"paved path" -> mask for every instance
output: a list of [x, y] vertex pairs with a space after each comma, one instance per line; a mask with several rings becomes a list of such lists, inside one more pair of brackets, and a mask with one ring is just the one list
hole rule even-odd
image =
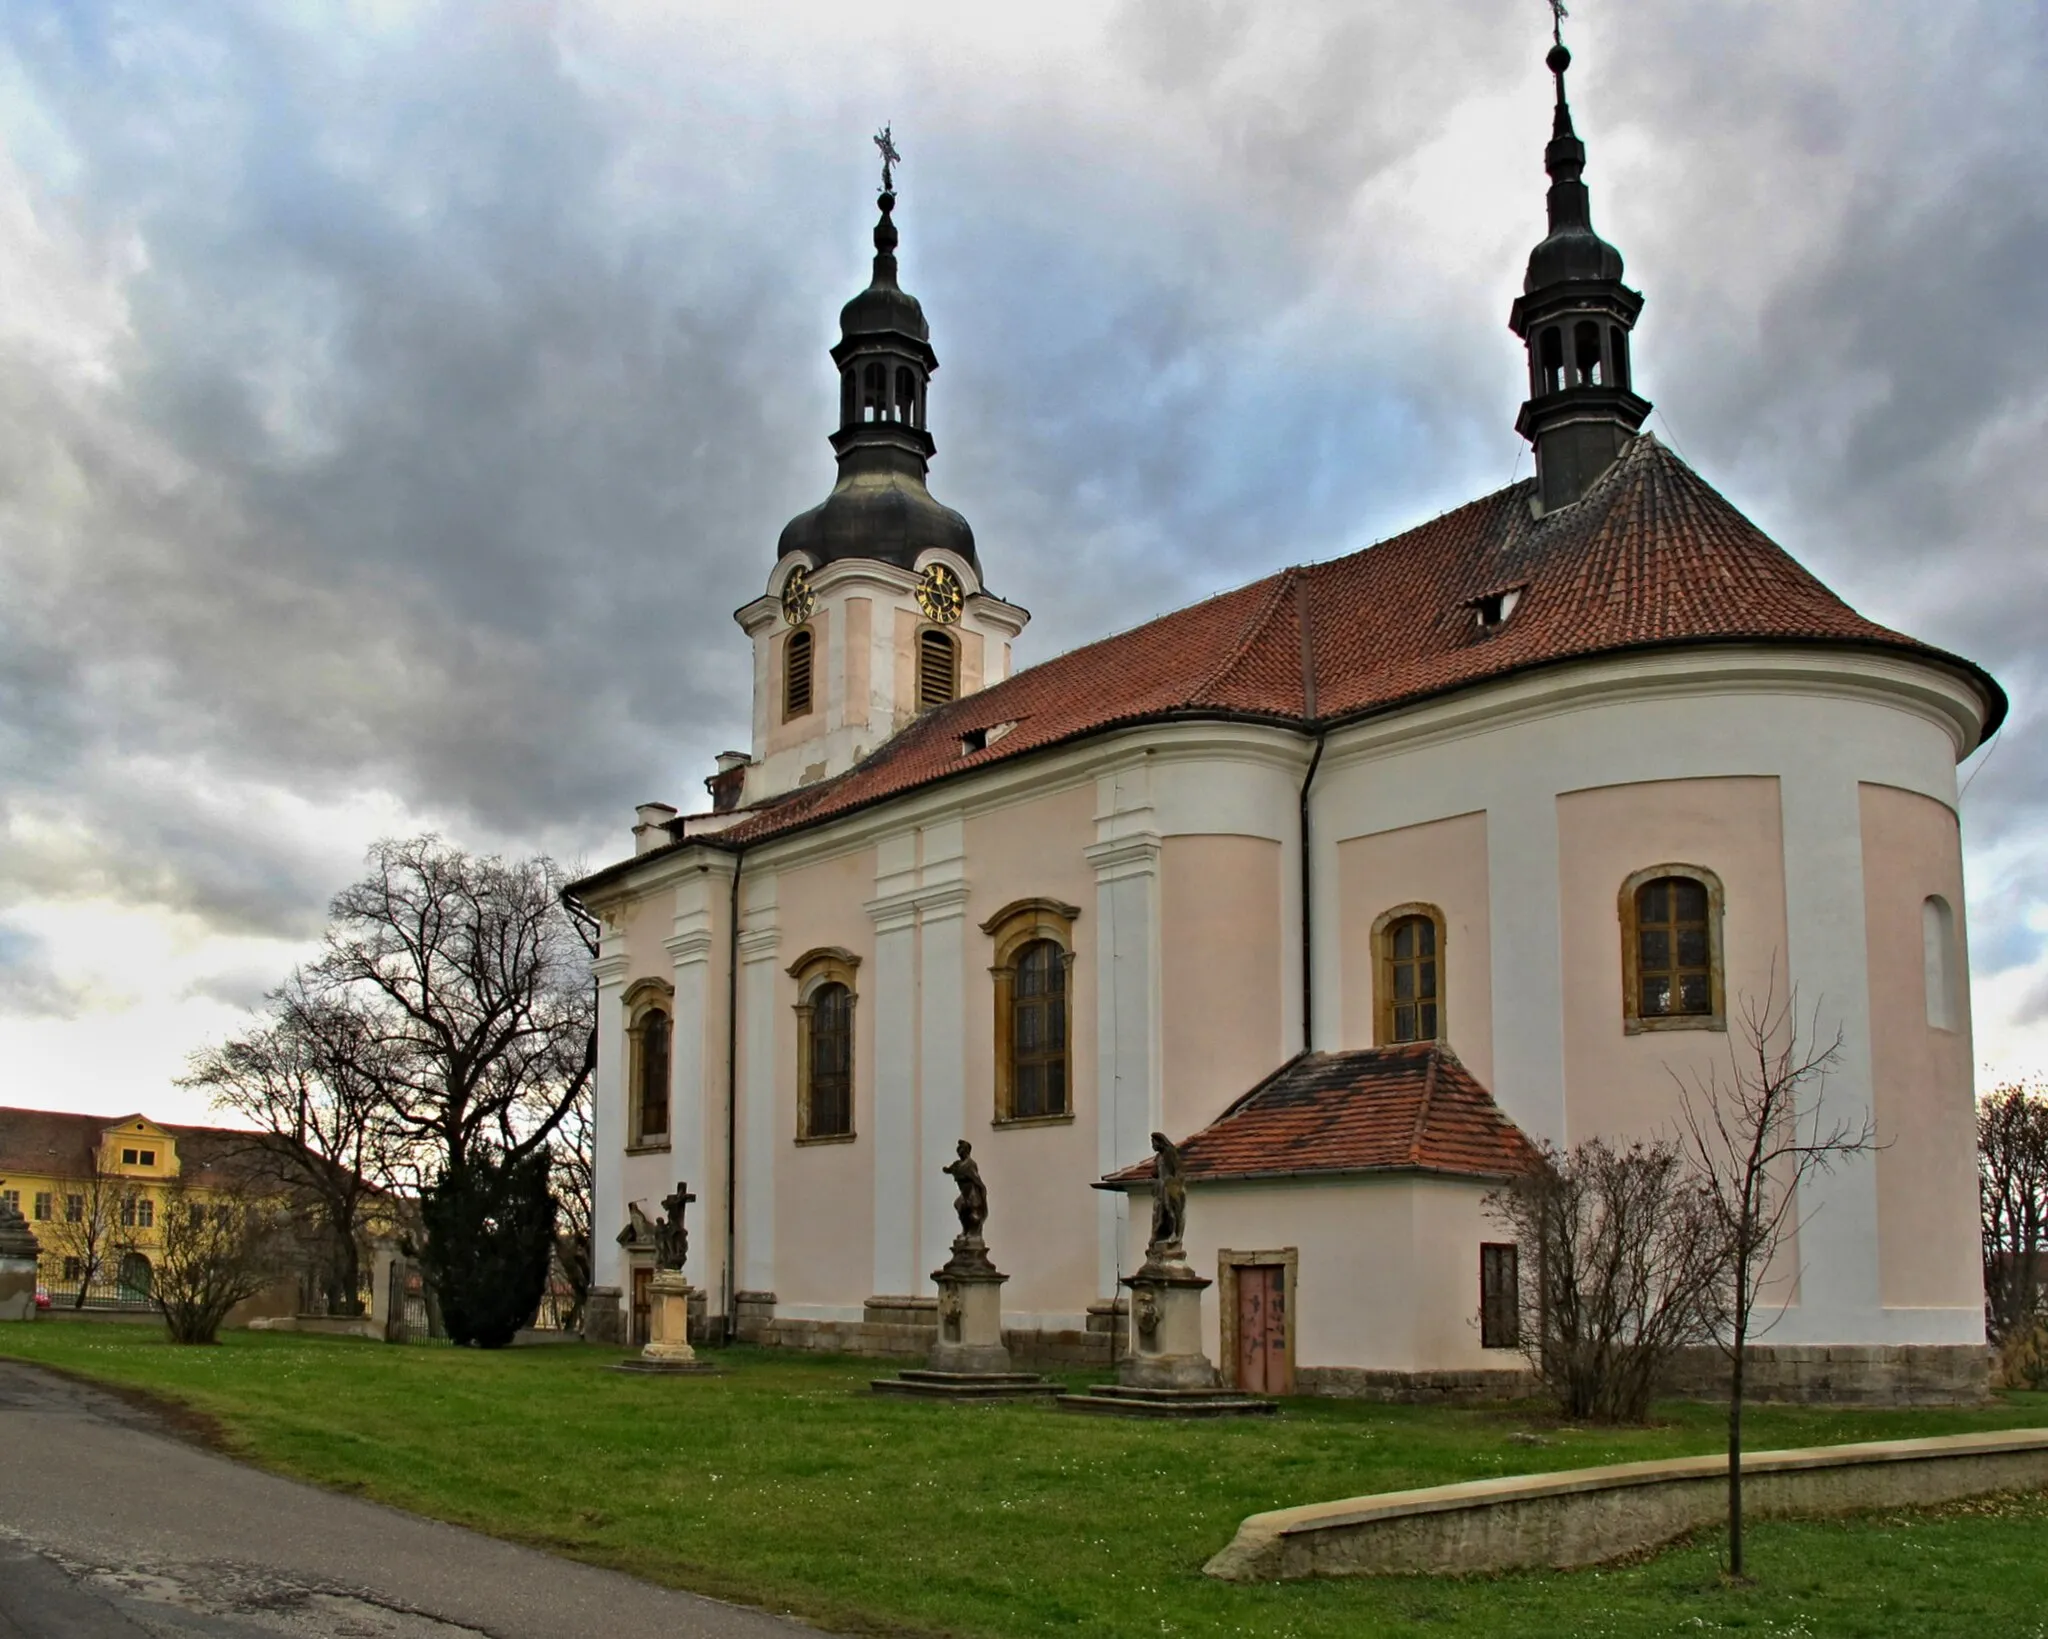
[[0, 1361], [0, 1639], [260, 1639], [279, 1634], [315, 1639], [581, 1639], [785, 1639], [817, 1632], [791, 1621], [672, 1591], [283, 1479], [226, 1460], [165, 1434], [152, 1417], [110, 1396], [22, 1365]]

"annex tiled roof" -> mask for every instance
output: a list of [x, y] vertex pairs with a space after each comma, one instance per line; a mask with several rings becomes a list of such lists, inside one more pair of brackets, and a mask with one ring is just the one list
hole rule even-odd
[[[0, 1107], [0, 1178], [11, 1179], [32, 1174], [83, 1177], [89, 1175], [102, 1136], [109, 1128], [138, 1119], [135, 1111], [124, 1117]], [[257, 1158], [253, 1146], [256, 1135], [236, 1130], [151, 1122], [175, 1138], [181, 1170], [176, 1183], [210, 1185], [231, 1182]]]
[[[1485, 1178], [1511, 1177], [1535, 1164], [1538, 1152], [1448, 1048], [1438, 1043], [1417, 1043], [1333, 1053], [1306, 1053], [1291, 1060], [1212, 1123], [1179, 1144], [1189, 1181], [1266, 1178], [1381, 1171], [1416, 1171]], [[1150, 1183], [1155, 1163], [1148, 1159], [1106, 1177], [1103, 1184], [1119, 1188]]]
[[[705, 841], [739, 846], [810, 826], [953, 776], [1124, 725], [1182, 717], [1255, 719], [1294, 725], [1332, 724], [1559, 662], [1630, 650], [1740, 641], [1860, 646], [1908, 653], [1967, 676], [1985, 696], [1988, 734], [2006, 710], [2002, 690], [1981, 668], [1858, 616], [1654, 437], [1642, 434], [1577, 504], [1534, 518], [1528, 479], [1345, 558], [1284, 571], [1033, 667], [921, 717], [845, 774], [783, 795]], [[1475, 600], [1512, 589], [1521, 593], [1511, 618], [1490, 637], [1477, 628]], [[999, 725], [1014, 724], [984, 749], [963, 754], [963, 739]]]

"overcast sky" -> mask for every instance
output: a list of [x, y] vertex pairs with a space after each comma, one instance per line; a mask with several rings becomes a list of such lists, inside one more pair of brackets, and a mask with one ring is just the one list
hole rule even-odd
[[[747, 743], [749, 649], [729, 614], [761, 590], [781, 524], [828, 489], [836, 308], [866, 281], [879, 123], [899, 139], [903, 277], [934, 325], [934, 492], [970, 518], [994, 589], [1034, 610], [1025, 662], [1278, 567], [1363, 546], [1530, 470], [1512, 424], [1524, 377], [1505, 315], [1541, 223], [1549, 97], [1544, 0], [1152, 0], [1123, 4], [584, 4], [126, 6], [11, 0], [0, 35], [0, 1102], [205, 1119], [169, 1080], [291, 967], [373, 837], [431, 827], [472, 848], [535, 849], [594, 866], [625, 852], [634, 801], [698, 806], [714, 753]], [[1596, 221], [1648, 298], [1634, 359], [1656, 432], [1862, 612], [1988, 665], [2014, 698], [2003, 738], [1964, 770], [1978, 1048], [1988, 1076], [2048, 1069], [2048, 733], [2041, 710], [2048, 571], [2048, 6], [2007, 0], [1580, 0], [1567, 27]]]

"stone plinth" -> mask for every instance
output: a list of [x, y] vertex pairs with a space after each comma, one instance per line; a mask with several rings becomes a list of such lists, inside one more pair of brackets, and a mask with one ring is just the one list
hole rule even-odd
[[717, 1369], [698, 1358], [688, 1339], [691, 1287], [682, 1273], [676, 1270], [657, 1270], [650, 1279], [650, 1339], [637, 1359], [622, 1363], [619, 1369], [655, 1373], [706, 1373]]
[[1119, 1385], [1127, 1388], [1173, 1390], [1215, 1390], [1220, 1384], [1220, 1375], [1202, 1348], [1201, 1292], [1213, 1283], [1191, 1270], [1175, 1247], [1149, 1257], [1140, 1269], [1121, 1283], [1130, 1290], [1129, 1349], [1117, 1368]]
[[1202, 1348], [1201, 1292], [1212, 1283], [1189, 1268], [1177, 1242], [1149, 1248], [1146, 1264], [1121, 1283], [1130, 1289], [1128, 1351], [1118, 1365], [1118, 1383], [1093, 1388], [1086, 1394], [1059, 1396], [1060, 1408], [1085, 1413], [1143, 1417], [1202, 1418], [1272, 1414], [1278, 1407], [1270, 1400], [1221, 1388], [1220, 1375]]
[[39, 1246], [35, 1236], [17, 1210], [0, 1198], [0, 1321], [32, 1321], [37, 1318], [36, 1293]]
[[896, 1378], [872, 1381], [871, 1388], [879, 1393], [935, 1398], [983, 1400], [1056, 1393], [1059, 1386], [1032, 1373], [1013, 1371], [1010, 1353], [1003, 1340], [1001, 1320], [1001, 1287], [1008, 1277], [996, 1270], [979, 1235], [964, 1234], [954, 1239], [951, 1258], [931, 1276], [940, 1290], [936, 1306], [937, 1336], [929, 1352], [927, 1369], [902, 1371]]

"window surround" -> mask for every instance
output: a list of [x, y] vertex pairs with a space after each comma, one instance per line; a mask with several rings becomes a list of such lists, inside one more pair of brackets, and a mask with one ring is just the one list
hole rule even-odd
[[1371, 928], [1371, 947], [1373, 954], [1373, 1025], [1375, 1046], [1397, 1045], [1393, 1029], [1394, 1002], [1392, 968], [1391, 933], [1396, 924], [1410, 917], [1422, 917], [1434, 923], [1435, 941], [1437, 1029], [1433, 1037], [1419, 1037], [1415, 1040], [1446, 1042], [1448, 1038], [1446, 966], [1447, 933], [1444, 914], [1438, 906], [1425, 902], [1407, 902], [1390, 908], [1375, 918]]
[[[1622, 994], [1624, 1034], [1631, 1035], [1679, 1030], [1726, 1031], [1723, 922], [1726, 896], [1719, 876], [1705, 867], [1669, 862], [1633, 872], [1620, 887], [1617, 901], [1622, 939]], [[1710, 1009], [1709, 1013], [1644, 1017], [1640, 1012], [1640, 956], [1637, 903], [1640, 889], [1664, 877], [1691, 880], [1706, 888], [1708, 898], [1709, 984]]]
[[[857, 1138], [857, 1125], [853, 1119], [857, 1092], [853, 1071], [857, 1056], [854, 1033], [859, 997], [855, 978], [862, 958], [843, 947], [819, 947], [805, 953], [786, 970], [797, 983], [797, 998], [794, 1009], [797, 1017], [797, 1118], [795, 1142], [798, 1146], [849, 1144]], [[809, 1102], [811, 1087], [812, 1021], [813, 999], [822, 986], [833, 983], [841, 984], [848, 992], [849, 1066], [849, 1102], [847, 1131], [817, 1134], [810, 1133]]]
[[[981, 931], [993, 939], [994, 1083], [993, 1127], [1005, 1129], [1068, 1125], [1074, 1121], [1073, 985], [1071, 979], [1075, 958], [1073, 926], [1082, 913], [1080, 908], [1054, 898], [1037, 896], [1014, 900], [981, 924]], [[1067, 1076], [1063, 1111], [1032, 1116], [1013, 1116], [1015, 992], [1018, 961], [1026, 947], [1043, 939], [1059, 947], [1066, 976]]]
[[659, 1014], [668, 1019], [671, 1085], [675, 1050], [673, 984], [657, 977], [644, 977], [627, 988], [621, 999], [627, 1020], [627, 1067], [626, 1090], [628, 1134], [627, 1154], [661, 1153], [670, 1150], [674, 1116], [672, 1105], [669, 1110], [669, 1127], [658, 1133], [643, 1131], [641, 1088], [645, 1029], [653, 1015]]

